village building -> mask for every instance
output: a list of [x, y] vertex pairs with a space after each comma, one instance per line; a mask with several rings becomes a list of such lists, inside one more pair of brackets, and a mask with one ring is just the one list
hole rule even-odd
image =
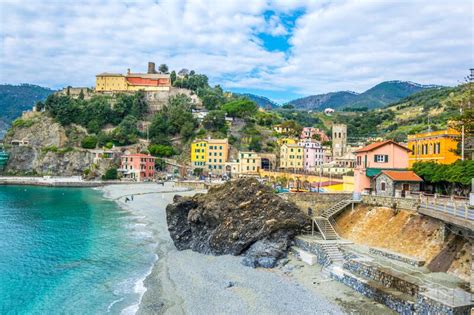
[[191, 143], [191, 161], [193, 168], [204, 168], [206, 164], [207, 156], [207, 141], [205, 140], [196, 140]]
[[456, 130], [452, 128], [448, 128], [444, 130], [426, 132], [408, 136], [408, 148], [410, 148], [412, 152], [409, 156], [409, 167], [412, 167], [415, 162], [433, 162], [441, 164], [450, 164], [461, 158], [455, 151], [460, 140], [460, 133]]
[[403, 197], [407, 196], [411, 192], [420, 192], [420, 183], [424, 181], [415, 173], [412, 171], [402, 171], [388, 170], [384, 170], [374, 177], [375, 185], [374, 191], [377, 195], [381, 196], [398, 197]]
[[344, 124], [333, 124], [332, 129], [332, 148], [333, 158], [338, 157], [342, 157], [347, 151], [347, 126]]
[[99, 92], [107, 93], [122, 92], [151, 91], [169, 91], [171, 87], [171, 80], [169, 74], [158, 73], [155, 69], [155, 65], [153, 62], [149, 62], [148, 67], [148, 73], [132, 73], [128, 69], [127, 74], [113, 73], [103, 73], [96, 75], [96, 84], [95, 91]]
[[354, 170], [354, 197], [359, 198], [361, 193], [370, 193], [375, 190], [373, 178], [376, 176], [383, 170], [406, 170], [408, 167], [408, 157], [409, 149], [391, 140], [373, 143], [365, 147], [359, 149], [354, 152], [356, 156], [356, 164]]
[[274, 131], [275, 131], [280, 134], [288, 134], [294, 132], [293, 128], [292, 128], [288, 126], [282, 125], [284, 124], [278, 124], [280, 125], [276, 125], [273, 127]]
[[277, 143], [280, 147], [281, 146], [284, 144], [297, 144], [298, 140], [299, 139], [284, 137], [286, 138], [281, 138], [277, 139]]
[[154, 176], [155, 172], [155, 157], [145, 154], [138, 153], [140, 154], [129, 154], [121, 156], [121, 161], [120, 168], [117, 170], [122, 173], [123, 178], [126, 178], [138, 181], [143, 181], [152, 180]]
[[224, 166], [228, 159], [229, 150], [229, 146], [228, 139], [212, 139], [208, 138], [207, 141], [207, 169], [210, 174], [215, 175], [222, 175], [224, 172]]
[[191, 145], [191, 161], [193, 169], [199, 168], [203, 169], [204, 173], [215, 175], [222, 175], [225, 171], [225, 164], [228, 160], [229, 148], [228, 139], [215, 139], [209, 138], [207, 139], [201, 139], [193, 141]]
[[258, 175], [259, 171], [261, 167], [261, 157], [255, 152], [248, 151], [244, 152], [240, 151], [242, 152], [239, 152], [239, 156], [238, 160], [240, 165], [240, 172], [241, 174], [252, 175]]
[[304, 148], [296, 144], [283, 144], [280, 149], [280, 168], [298, 170], [302, 170], [304, 167]]
[[304, 166], [304, 170], [309, 171], [314, 170], [314, 168], [323, 164], [324, 162], [324, 150], [320, 142], [314, 140], [308, 139], [303, 140], [298, 143], [299, 146], [304, 148], [303, 157]]
[[[323, 142], [329, 141], [329, 138], [324, 131], [320, 130], [319, 128], [309, 127], [304, 127], [301, 133], [300, 138], [303, 139], [314, 139]], [[315, 139], [315, 137], [317, 138], [319, 139]]]

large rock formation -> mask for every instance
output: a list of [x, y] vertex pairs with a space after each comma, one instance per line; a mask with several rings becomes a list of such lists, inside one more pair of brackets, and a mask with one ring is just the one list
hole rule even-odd
[[201, 253], [219, 255], [227, 254], [238, 255], [245, 255], [243, 264], [255, 267], [274, 267], [278, 259], [284, 257], [291, 242], [295, 235], [308, 228], [310, 224], [310, 219], [292, 203], [284, 200], [279, 197], [268, 187], [259, 183], [256, 179], [240, 179], [210, 189], [207, 194], [198, 194], [192, 197], [175, 196], [173, 204], [168, 205], [166, 209], [168, 229], [176, 247], [180, 250], [191, 249]]

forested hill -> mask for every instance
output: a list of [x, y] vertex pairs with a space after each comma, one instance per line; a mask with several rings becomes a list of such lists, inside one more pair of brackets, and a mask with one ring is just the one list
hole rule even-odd
[[277, 108], [280, 106], [279, 105], [268, 98], [266, 97], [248, 93], [233, 93], [237, 96], [241, 96], [250, 100], [254, 102], [260, 107], [266, 109], [272, 109]]
[[48, 96], [54, 92], [53, 90], [35, 85], [26, 84], [16, 85], [2, 84], [4, 85], [0, 85], [0, 139], [2, 138], [4, 133], [12, 121], [21, 115], [23, 111], [30, 110], [37, 101], [45, 100]]
[[366, 107], [370, 109], [383, 107], [391, 103], [396, 102], [415, 93], [428, 89], [440, 88], [432, 85], [422, 85], [411, 82], [399, 81], [386, 81], [375, 86], [362, 93], [358, 93], [347, 91], [334, 92], [323, 94], [310, 96], [294, 100], [288, 103], [294, 106], [298, 109], [313, 110], [323, 110], [326, 108], [340, 109], [349, 108], [362, 108]]

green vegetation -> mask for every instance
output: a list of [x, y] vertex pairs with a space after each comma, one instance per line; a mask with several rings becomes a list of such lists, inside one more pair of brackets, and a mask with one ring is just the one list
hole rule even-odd
[[[54, 92], [53, 90], [34, 85], [26, 84], [16, 85], [2, 84], [0, 87], [0, 126], [4, 125], [8, 126], [13, 120], [21, 115], [23, 111], [30, 110], [37, 102], [45, 100], [48, 96]], [[1, 136], [2, 131], [0, 131]]]
[[82, 139], [81, 144], [82, 148], [89, 149], [95, 149], [97, 145], [98, 141], [98, 139], [96, 136], [92, 135], [87, 135], [89, 136], [86, 136]]
[[192, 70], [190, 73], [182, 78], [178, 78], [174, 81], [173, 86], [183, 88], [189, 89], [195, 92], [199, 89], [204, 89], [209, 87], [208, 83], [208, 79], [207, 75], [197, 74]]
[[117, 168], [109, 168], [111, 169], [107, 169], [105, 173], [102, 177], [103, 180], [114, 180], [118, 179], [118, 173]]
[[203, 120], [202, 124], [205, 129], [210, 131], [219, 132], [226, 134], [228, 129], [227, 126], [225, 118], [225, 112], [221, 110], [211, 110]]
[[74, 148], [70, 147], [58, 148], [57, 146], [53, 145], [51, 146], [42, 148], [41, 150], [43, 154], [48, 154], [46, 153], [50, 152], [62, 155], [67, 153], [70, 152], [74, 151]]
[[14, 119], [12, 126], [16, 128], [26, 128], [30, 127], [35, 123], [34, 120], [27, 120], [19, 118], [15, 120]]
[[454, 163], [447, 165], [443, 164], [439, 164], [432, 162], [418, 162], [413, 165], [413, 171], [423, 178], [424, 181], [428, 184], [432, 184], [436, 192], [443, 194], [451, 194], [455, 192], [459, 192], [466, 195], [470, 188], [471, 182], [474, 177], [474, 161], [470, 160], [463, 161], [459, 160]]
[[172, 146], [157, 144], [153, 145], [150, 145], [148, 149], [151, 155], [155, 156], [156, 157], [170, 157], [176, 154], [176, 153]]
[[231, 101], [223, 105], [222, 108], [227, 114], [228, 116], [233, 117], [244, 118], [248, 118], [255, 115], [257, 113], [258, 109], [257, 105], [254, 102], [247, 99], [236, 99], [238, 100]]

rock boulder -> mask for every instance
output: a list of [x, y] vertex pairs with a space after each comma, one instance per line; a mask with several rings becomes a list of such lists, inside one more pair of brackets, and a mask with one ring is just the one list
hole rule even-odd
[[298, 209], [296, 205], [279, 197], [268, 187], [260, 183], [255, 179], [239, 179], [210, 189], [207, 194], [198, 194], [192, 197], [175, 196], [173, 203], [166, 207], [168, 229], [175, 245], [180, 250], [190, 249], [201, 253], [219, 255], [227, 254], [238, 255], [245, 255], [243, 264], [255, 267], [274, 267], [278, 259], [284, 257], [295, 235], [307, 230], [310, 225], [310, 219]]

